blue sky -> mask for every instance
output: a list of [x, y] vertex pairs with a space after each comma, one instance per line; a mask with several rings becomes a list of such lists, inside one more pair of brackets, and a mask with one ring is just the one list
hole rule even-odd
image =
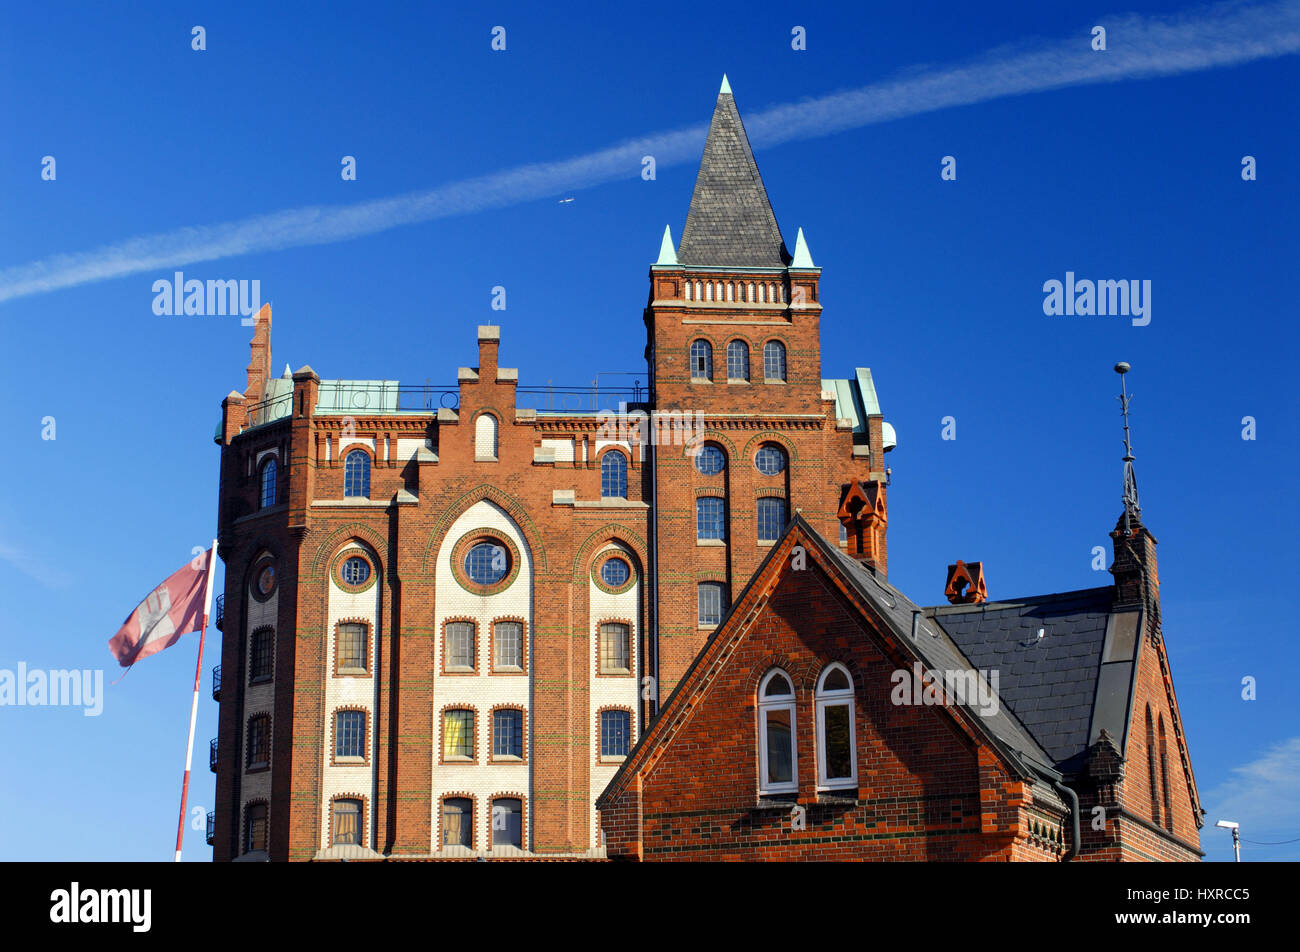
[[[223, 395], [244, 385], [249, 332], [235, 317], [157, 317], [151, 284], [178, 269], [137, 260], [191, 245], [191, 228], [255, 221], [202, 233], [233, 253], [180, 266], [188, 277], [258, 280], [274, 311], [274, 365], [311, 366], [323, 376], [445, 383], [476, 357], [475, 325], [500, 323], [503, 364], [520, 367], [521, 384], [587, 385], [598, 371], [641, 371], [647, 274], [666, 223], [679, 238], [720, 76], [728, 73], [786, 241], [802, 226], [822, 277], [823, 377], [871, 367], [886, 418], [898, 429], [890, 501], [890, 579], [923, 604], [940, 601], [948, 562], [982, 559], [994, 599], [1106, 585], [1090, 560], [1119, 515], [1122, 456], [1114, 361], [1129, 360], [1137, 470], [1145, 519], [1158, 539], [1165, 631], [1207, 821], [1202, 841], [1210, 859], [1231, 858], [1221, 810], [1242, 823], [1246, 859], [1300, 859], [1300, 846], [1252, 846], [1300, 836], [1300, 739], [1293, 612], [1297, 417], [1292, 378], [1297, 202], [1297, 5], [1058, 4], [942, 5], [755, 3], [568, 7], [498, 4], [488, 13], [420, 5], [90, 4], [7, 7], [0, 32], [0, 317], [5, 330], [0, 438], [20, 461], [3, 468], [0, 498], [0, 667], [116, 669], [105, 644], [135, 603], [215, 534], [218, 449], [212, 441]], [[197, 639], [188, 638], [108, 688], [102, 716], [68, 708], [0, 707], [0, 745], [7, 754], [0, 810], [23, 819], [0, 846], [5, 859], [167, 859], [171, 854]], [[1151, 280], [1152, 321], [1044, 315], [1042, 283], [1070, 271], [1082, 278]], [[284, 231], [258, 217], [287, 210], [334, 209], [426, 191], [437, 215], [368, 207], [350, 238], [301, 221]], [[664, 153], [652, 182], [614, 156], [563, 168], [530, 192], [521, 169], [573, 159], [645, 138]], [[205, 742], [216, 733], [216, 705], [202, 696], [190, 805], [213, 808]], [[1110, 82], [1083, 82], [1058, 70], [1083, 54], [1123, 67]], [[1180, 30], [1209, 22], [1222, 49], [1180, 56]], [[210, 859], [200, 828], [187, 833], [186, 860]], [[490, 203], [469, 179], [499, 173]], [[1089, 49], [1093, 25], [1108, 26], [1106, 52]], [[942, 156], [957, 158], [957, 181], [940, 181]], [[340, 179], [341, 156], [357, 157], [357, 180]], [[508, 289], [506, 312], [489, 309], [495, 285]], [[1258, 180], [1242, 181], [1244, 155], [1257, 158]], [[206, 51], [191, 50], [193, 25], [206, 27]], [[956, 417], [957, 440], [940, 439], [943, 417]], [[792, 27], [806, 27], [807, 50], [791, 49]], [[506, 27], [506, 51], [490, 50], [495, 25]], [[1240, 697], [1246, 676], [1257, 679], [1257, 701]], [[56, 180], [41, 180], [45, 155], [55, 156]], [[1244, 416], [1256, 418], [1257, 439], [1242, 440]], [[56, 418], [56, 440], [41, 439], [44, 417]], [[1143, 72], [1142, 60], [1179, 65]]]

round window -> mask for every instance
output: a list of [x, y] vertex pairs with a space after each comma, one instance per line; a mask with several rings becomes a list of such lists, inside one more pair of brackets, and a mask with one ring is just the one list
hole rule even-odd
[[614, 557], [605, 561], [601, 567], [601, 577], [605, 584], [612, 588], [620, 588], [627, 582], [630, 576], [630, 569], [627, 563], [620, 558]]
[[473, 545], [465, 556], [464, 567], [466, 575], [474, 584], [486, 586], [495, 585], [507, 576], [510, 566], [509, 553], [505, 547], [494, 542], [484, 541]]
[[275, 569], [273, 564], [268, 563], [259, 571], [256, 581], [256, 587], [259, 594], [265, 596], [270, 595], [275, 586]]
[[786, 455], [780, 448], [770, 445], [764, 445], [758, 451], [755, 457], [755, 465], [759, 472], [769, 476], [776, 475], [784, 471], [786, 467]]
[[695, 465], [699, 472], [705, 475], [715, 475], [721, 472], [725, 466], [725, 457], [723, 451], [717, 446], [713, 444], [705, 444], [696, 456]]
[[369, 578], [371, 569], [369, 563], [361, 557], [354, 556], [346, 559], [340, 569], [340, 577], [346, 584], [356, 586], [364, 584]]

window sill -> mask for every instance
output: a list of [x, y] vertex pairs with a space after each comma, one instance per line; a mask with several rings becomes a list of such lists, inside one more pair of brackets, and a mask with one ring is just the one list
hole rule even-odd
[[764, 378], [764, 385], [786, 385], [787, 381], [786, 380], [771, 378]]
[[626, 755], [616, 756], [607, 756], [603, 755], [598, 758], [598, 763], [602, 765], [615, 765], [622, 764], [626, 759]]
[[720, 539], [697, 539], [697, 547], [725, 547], [727, 544], [726, 540]]
[[444, 756], [441, 763], [452, 765], [464, 765], [473, 764], [477, 761], [472, 757], [466, 756]]
[[710, 385], [714, 382], [710, 379], [704, 378], [700, 378], [692, 377], [690, 381], [692, 385], [693, 384], [708, 384]]
[[758, 540], [756, 544], [760, 547], [771, 547], [776, 544], [776, 540]]
[[443, 673], [446, 674], [472, 674], [475, 672], [475, 668], [471, 666], [445, 666]]
[[750, 385], [751, 382], [747, 379], [739, 378], [728, 378], [727, 383], [729, 385]]
[[269, 770], [269, 762], [256, 762], [258, 763], [249, 764], [245, 769], [245, 773], [251, 773], [264, 772]]
[[523, 757], [511, 755], [493, 755], [489, 762], [495, 764], [519, 765], [525, 763]]
[[495, 666], [492, 673], [497, 674], [524, 674], [522, 666], [509, 665]]
[[481, 456], [475, 455], [475, 462], [498, 462], [499, 458], [496, 456]]
[[720, 623], [714, 623], [712, 624], [697, 624], [697, 631], [712, 631], [716, 630]]
[[366, 764], [366, 758], [362, 757], [348, 756], [339, 757], [335, 756], [333, 763], [334, 765], [345, 766], [362, 766]]
[[337, 671], [338, 676], [367, 676], [369, 672], [366, 668], [360, 667], [340, 667]]
[[797, 803], [797, 792], [792, 791], [785, 793], [774, 793], [760, 794], [755, 805], [755, 809], [764, 810], [777, 810], [788, 811]]
[[271, 684], [274, 678], [270, 676], [259, 676], [261, 677], [251, 678], [249, 682], [250, 687], [267, 684]]

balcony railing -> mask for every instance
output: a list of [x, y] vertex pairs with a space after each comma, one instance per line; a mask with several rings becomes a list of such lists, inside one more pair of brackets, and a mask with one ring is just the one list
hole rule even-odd
[[[458, 410], [460, 394], [459, 386], [432, 385], [420, 386], [400, 386], [390, 381], [323, 381], [319, 391], [314, 413], [328, 415], [379, 415], [402, 412], [436, 414], [439, 409]], [[630, 387], [601, 386], [595, 382], [589, 386], [516, 386], [516, 408], [547, 412], [593, 413], [603, 410], [618, 411], [621, 404], [639, 404], [651, 400], [649, 389], [638, 380]], [[249, 406], [250, 422], [254, 426], [287, 416], [291, 408], [291, 394], [283, 394]]]
[[225, 610], [225, 599], [224, 594], [218, 594], [215, 599], [215, 624], [218, 630], [223, 630]]
[[212, 696], [213, 700], [219, 702], [221, 698], [222, 676], [222, 665], [215, 665], [212, 670]]
[[215, 836], [215, 812], [209, 812], [206, 816], [206, 830], [205, 835], [206, 843], [210, 846], [214, 844]]
[[218, 764], [218, 738], [212, 738], [210, 744], [210, 757], [209, 764], [211, 772], [216, 773]]

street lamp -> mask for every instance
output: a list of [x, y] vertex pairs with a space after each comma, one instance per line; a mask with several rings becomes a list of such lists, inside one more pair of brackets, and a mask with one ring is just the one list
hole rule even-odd
[[1236, 822], [1221, 820], [1216, 823], [1216, 827], [1230, 829], [1232, 833], [1235, 861], [1240, 863], [1240, 851], [1239, 824]]

